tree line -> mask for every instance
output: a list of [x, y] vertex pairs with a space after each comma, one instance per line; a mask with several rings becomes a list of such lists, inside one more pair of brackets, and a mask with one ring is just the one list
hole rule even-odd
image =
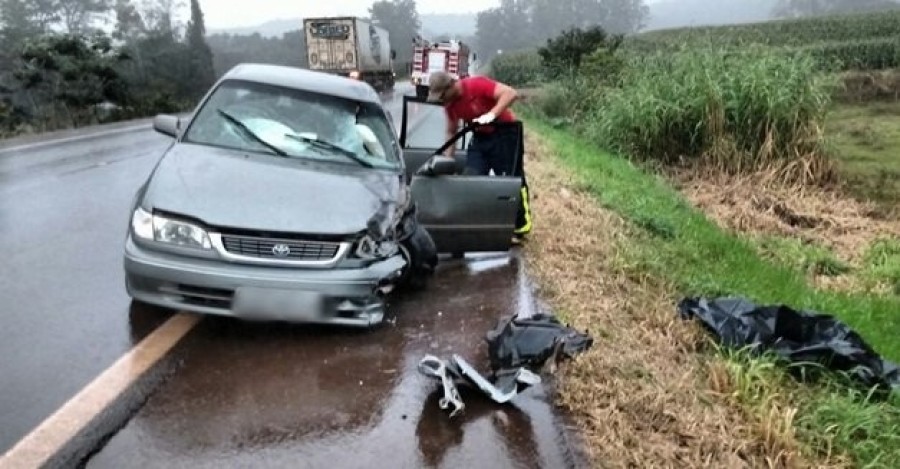
[[[207, 90], [217, 77], [238, 63], [251, 61], [305, 67], [307, 61], [302, 23], [294, 30], [274, 39], [256, 35], [207, 34], [199, 1], [190, 0], [190, 20], [183, 24], [175, 20], [182, 5], [179, 0], [0, 0], [0, 136], [20, 132], [36, 132], [188, 109]], [[537, 48], [567, 29], [598, 26], [612, 34], [638, 33], [646, 24], [649, 13], [645, 0], [501, 0], [500, 5], [477, 14], [473, 47], [486, 59], [503, 52]], [[396, 68], [400, 76], [409, 69], [412, 58], [412, 40], [420, 34], [422, 25], [415, 0], [377, 0], [368, 9], [368, 17], [390, 32], [391, 46], [397, 53]], [[869, 9], [897, 5], [896, 0], [779, 0], [774, 16], [792, 17], [841, 12], [851, 7]]]
[[0, 0], [0, 132], [7, 133], [52, 130], [182, 109], [205, 91], [215, 78], [212, 61], [213, 55], [207, 43], [203, 13], [197, 0], [190, 0], [190, 19], [185, 25], [175, 21], [178, 5], [175, 0]]

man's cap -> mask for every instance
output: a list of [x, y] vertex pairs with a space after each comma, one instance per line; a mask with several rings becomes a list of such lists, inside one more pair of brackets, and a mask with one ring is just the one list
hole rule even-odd
[[433, 72], [429, 78], [429, 93], [427, 99], [428, 102], [440, 102], [444, 92], [452, 86], [454, 79], [452, 75], [444, 71]]

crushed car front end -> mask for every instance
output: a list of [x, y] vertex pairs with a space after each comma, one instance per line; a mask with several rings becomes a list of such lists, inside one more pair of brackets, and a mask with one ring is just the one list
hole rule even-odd
[[297, 68], [254, 64], [238, 65], [217, 82], [185, 126], [174, 117], [162, 116], [153, 121], [155, 130], [175, 138], [135, 197], [123, 253], [127, 292], [136, 300], [175, 309], [248, 319], [370, 327], [384, 320], [384, 296], [409, 274], [409, 251], [402, 246], [412, 211], [409, 192], [402, 178], [405, 170], [393, 128], [377, 94], [367, 84]]
[[[125, 246], [126, 287], [129, 294], [139, 301], [180, 310], [250, 319], [371, 327], [382, 322], [384, 317], [384, 295], [390, 291], [407, 263], [399, 251], [391, 246], [380, 246], [364, 234], [353, 239], [304, 237], [299, 235], [259, 233], [225, 230], [169, 215], [152, 214], [136, 208]], [[373, 246], [383, 252], [373, 252]]]

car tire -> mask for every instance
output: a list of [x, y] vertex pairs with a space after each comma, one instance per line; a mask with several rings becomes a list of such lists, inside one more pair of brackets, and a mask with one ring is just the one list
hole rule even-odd
[[401, 253], [408, 264], [403, 270], [399, 283], [400, 287], [415, 290], [421, 290], [427, 287], [428, 282], [433, 275], [438, 263], [438, 256], [435, 244], [429, 233], [420, 225], [416, 224], [415, 228], [410, 236], [401, 242], [400, 247]]

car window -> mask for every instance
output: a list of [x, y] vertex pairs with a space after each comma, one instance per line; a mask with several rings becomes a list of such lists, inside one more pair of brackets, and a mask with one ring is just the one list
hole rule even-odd
[[265, 153], [280, 153], [284, 156], [352, 164], [357, 164], [356, 159], [374, 167], [395, 168], [400, 165], [400, 152], [386, 115], [379, 105], [287, 88], [235, 80], [222, 82], [204, 104], [183, 137], [185, 142]]
[[[406, 147], [414, 149], [437, 149], [446, 143], [447, 139], [446, 133], [447, 117], [442, 107], [436, 104], [411, 102], [406, 104], [408, 115], [407, 124]], [[456, 151], [463, 151], [465, 139], [461, 138], [455, 142]], [[462, 129], [462, 122], [458, 128]]]

